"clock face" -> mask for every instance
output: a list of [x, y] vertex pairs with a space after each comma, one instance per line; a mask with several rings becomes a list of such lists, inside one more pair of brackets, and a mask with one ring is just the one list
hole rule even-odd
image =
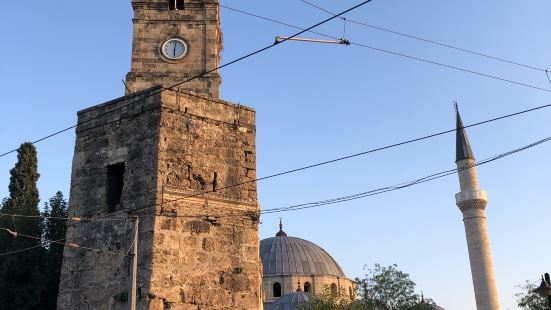
[[170, 39], [163, 43], [163, 44], [161, 48], [162, 55], [171, 60], [178, 60], [182, 58], [186, 55], [188, 48], [187, 49], [187, 45], [184, 40], [178, 39]]

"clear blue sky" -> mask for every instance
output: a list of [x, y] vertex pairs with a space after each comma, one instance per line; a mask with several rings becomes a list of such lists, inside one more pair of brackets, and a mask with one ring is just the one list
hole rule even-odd
[[[551, 93], [517, 86], [358, 47], [289, 42], [223, 70], [222, 98], [254, 107], [257, 111], [257, 147], [258, 177], [448, 129], [454, 128], [453, 100], [458, 100], [466, 124], [551, 102]], [[5, 1], [0, 12], [0, 34], [3, 42], [0, 51], [0, 153], [75, 123], [76, 111], [123, 95], [122, 81], [130, 66], [132, 8], [129, 0], [36, 1]], [[261, 239], [275, 234], [279, 215], [283, 217], [286, 233], [318, 243], [336, 258], [350, 278], [362, 276], [364, 265], [397, 263], [400, 269], [409, 272], [419, 289], [449, 310], [475, 309], [463, 223], [453, 197], [459, 188], [456, 176], [452, 176], [392, 193], [321, 208], [264, 216], [260, 227]], [[551, 2], [543, 0], [525, 1], [391, 1], [375, 0], [347, 17], [536, 66], [550, 69], [551, 30]], [[545, 235], [549, 226], [551, 168], [549, 163], [550, 145], [544, 145], [479, 168], [480, 183], [489, 195], [487, 214], [499, 294], [503, 309], [514, 309], [515, 285], [551, 270], [551, 248]], [[420, 177], [454, 167], [455, 141], [453, 134], [258, 183], [261, 208], [272, 208], [351, 194]], [[551, 89], [544, 73], [453, 51], [348, 23], [346, 36], [349, 40], [495, 75]], [[468, 130], [475, 156], [480, 159], [495, 155], [550, 135], [551, 108]], [[292, 34], [294, 30], [222, 9], [222, 28], [224, 35], [223, 63], [273, 42], [275, 36]], [[74, 140], [73, 130], [38, 144], [41, 200], [45, 201], [60, 189], [68, 196]], [[223, 4], [301, 26], [311, 25], [327, 16], [297, 0], [222, 1]], [[9, 170], [17, 159], [12, 155], [0, 158], [0, 198], [8, 195]], [[311, 0], [333, 11], [344, 10], [360, 1]], [[342, 36], [343, 21], [334, 21], [317, 29], [338, 37]]]

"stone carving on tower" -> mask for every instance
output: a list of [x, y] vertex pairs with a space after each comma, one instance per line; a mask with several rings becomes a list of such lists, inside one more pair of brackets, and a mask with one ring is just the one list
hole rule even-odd
[[[140, 222], [138, 233], [137, 309], [260, 309], [262, 305], [261, 265], [259, 255], [258, 214], [256, 183], [255, 110], [218, 99], [220, 79], [217, 73], [183, 84], [177, 89], [162, 89], [216, 66], [221, 45], [217, 0], [136, 0], [131, 3], [135, 11], [132, 70], [127, 77], [128, 95], [78, 112], [78, 122], [72, 169], [69, 216], [76, 219], [69, 221], [61, 275], [57, 309], [128, 309], [129, 257], [124, 255], [131, 246], [131, 218], [138, 215]], [[88, 251], [70, 245], [76, 244], [101, 251]]]
[[457, 123], [456, 140], [456, 162], [460, 184], [460, 192], [456, 194], [456, 203], [463, 215], [473, 283], [477, 309], [480, 310], [499, 310], [499, 305], [488, 232], [486, 221], [485, 209], [487, 204], [487, 196], [486, 192], [480, 189], [477, 175], [476, 162], [472, 151], [456, 104], [456, 119]]

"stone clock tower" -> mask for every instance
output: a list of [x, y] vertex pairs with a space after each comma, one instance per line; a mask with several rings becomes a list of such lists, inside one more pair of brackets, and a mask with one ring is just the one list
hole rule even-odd
[[[213, 69], [218, 66], [221, 47], [221, 38], [218, 0], [133, 0], [132, 4], [134, 11], [131, 71], [126, 76], [127, 94], [142, 90], [158, 84], [168, 87], [192, 77]], [[220, 76], [216, 71], [205, 76], [179, 86], [181, 90], [189, 91], [215, 98], [219, 98]]]
[[[258, 229], [259, 211], [256, 188], [256, 133], [254, 109], [219, 99], [220, 76], [214, 73], [170, 89], [165, 88], [216, 67], [219, 61], [220, 39], [218, 0], [134, 0], [134, 34], [131, 71], [127, 77], [127, 95], [123, 97], [79, 111], [72, 171], [69, 216], [57, 309], [129, 309], [129, 265], [131, 257], [137, 258], [137, 310], [196, 309], [262, 309], [261, 272]], [[134, 217], [139, 218], [137, 255], [128, 255], [133, 244], [131, 222]]]

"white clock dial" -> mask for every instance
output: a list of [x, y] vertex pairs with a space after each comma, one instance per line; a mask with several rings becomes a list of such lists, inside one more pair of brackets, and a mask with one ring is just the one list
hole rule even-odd
[[178, 39], [170, 39], [163, 43], [163, 44], [161, 48], [161, 51], [163, 55], [167, 58], [171, 60], [177, 60], [182, 58], [186, 55], [188, 48], [187, 49], [187, 45], [184, 40]]

